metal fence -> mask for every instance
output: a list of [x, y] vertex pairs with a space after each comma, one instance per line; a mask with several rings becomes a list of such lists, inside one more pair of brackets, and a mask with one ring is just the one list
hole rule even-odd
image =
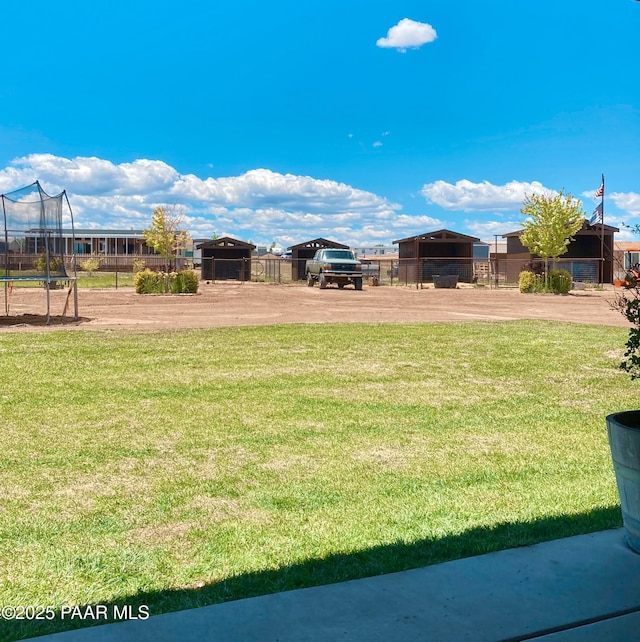
[[[96, 259], [98, 263], [97, 272], [122, 273], [133, 272], [136, 267], [148, 268], [155, 271], [164, 270], [166, 262], [163, 257], [156, 255], [99, 255], [77, 254], [75, 258], [75, 263], [79, 271], [83, 271], [83, 262], [88, 259]], [[14, 275], [27, 274], [34, 270], [35, 263], [38, 261], [39, 255], [25, 253], [21, 254], [15, 253], [0, 254], [0, 269], [9, 269]], [[170, 269], [181, 269], [193, 267], [193, 263], [186, 259], [180, 258], [171, 262]], [[68, 274], [72, 274], [74, 267], [74, 256], [67, 254], [64, 258], [64, 264]]]
[[[519, 272], [527, 266], [521, 259], [483, 260], [453, 257], [449, 258], [431, 258], [409, 259], [387, 258], [362, 260], [363, 283], [370, 285], [400, 285], [420, 287], [440, 283], [446, 276], [449, 283], [484, 285], [490, 287], [513, 287], [517, 285]], [[231, 280], [240, 282], [305, 283], [303, 277], [305, 260], [254, 257], [238, 259], [203, 259], [202, 273], [205, 279], [213, 282]], [[600, 259], [562, 259], [551, 264], [553, 269], [567, 269], [575, 282], [598, 283]]]
[[[370, 285], [401, 285], [419, 287], [436, 283], [444, 276], [451, 282], [474, 284], [494, 287], [517, 286], [519, 272], [528, 266], [520, 259], [506, 259], [436, 258], [404, 259], [382, 257], [362, 260], [363, 283]], [[205, 258], [194, 268], [193, 263], [185, 259], [180, 259], [172, 265], [172, 269], [192, 268], [197, 270], [203, 280], [218, 281], [289, 283], [304, 283], [304, 259], [297, 260], [269, 257], [252, 257], [231, 259]], [[108, 255], [93, 258], [99, 258], [98, 272], [121, 273], [133, 273], [135, 261], [153, 270], [164, 270], [165, 260], [158, 255]], [[575, 282], [598, 283], [601, 263], [600, 259], [561, 259], [552, 263], [552, 267], [568, 270]], [[0, 269], [8, 268], [13, 275], [28, 274], [34, 269], [35, 256], [30, 254], [9, 254], [7, 263], [6, 255], [0, 255]], [[65, 264], [68, 274], [73, 274], [73, 257], [65, 257]], [[76, 255], [77, 270], [82, 274], [82, 261], [90, 255]]]

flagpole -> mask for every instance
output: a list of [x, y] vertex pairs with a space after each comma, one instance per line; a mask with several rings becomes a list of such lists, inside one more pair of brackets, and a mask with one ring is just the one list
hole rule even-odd
[[600, 285], [604, 287], [604, 179], [604, 174], [602, 174], [602, 182], [601, 211], [600, 215], [601, 227], [601, 280]]

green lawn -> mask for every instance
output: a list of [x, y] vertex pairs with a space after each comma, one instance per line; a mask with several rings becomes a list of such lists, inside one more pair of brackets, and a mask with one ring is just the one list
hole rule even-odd
[[[78, 288], [107, 288], [122, 287], [133, 287], [134, 283], [134, 274], [130, 272], [108, 273], [100, 272], [96, 272], [90, 275], [86, 272], [79, 271], [77, 276]], [[18, 278], [14, 283], [14, 287], [43, 288], [42, 281], [20, 281]], [[68, 286], [68, 281], [60, 281], [66, 289]]]
[[[79, 331], [0, 334], [3, 378], [0, 419], [0, 605], [147, 604], [152, 614], [281, 590], [394, 571], [574, 534], [619, 526], [621, 521], [603, 418], [610, 412], [637, 407], [637, 388], [618, 367], [626, 334], [625, 329], [520, 320], [506, 323], [375, 325], [308, 325], [135, 333]], [[56, 618], [50, 622], [0, 622], [0, 639], [13, 639], [81, 625]]]
[[91, 275], [85, 272], [78, 272], [78, 288], [102, 288], [116, 287], [134, 286], [134, 274], [130, 272], [110, 273], [95, 272]]

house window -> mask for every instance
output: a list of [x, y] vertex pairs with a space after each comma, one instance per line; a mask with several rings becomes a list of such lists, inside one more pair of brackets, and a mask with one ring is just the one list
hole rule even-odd
[[627, 270], [632, 266], [640, 263], [640, 252], [625, 252], [625, 258], [624, 265]]

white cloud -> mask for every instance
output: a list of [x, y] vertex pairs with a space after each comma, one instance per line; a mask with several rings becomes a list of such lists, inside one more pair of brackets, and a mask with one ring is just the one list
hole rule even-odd
[[[638, 242], [638, 237], [635, 233], [628, 229], [624, 228], [619, 228], [620, 232], [615, 232], [615, 242]], [[613, 224], [614, 226], [618, 227], [614, 222]], [[607, 220], [606, 225], [610, 224]]]
[[519, 210], [526, 196], [533, 194], [549, 194], [556, 193], [536, 181], [530, 182], [511, 181], [503, 185], [494, 185], [487, 181], [476, 183], [464, 179], [452, 184], [441, 180], [423, 185], [421, 193], [429, 203], [437, 205], [447, 210], [471, 212], [490, 211], [508, 211]]
[[16, 159], [11, 163], [18, 169], [23, 168], [29, 175], [36, 176], [44, 184], [54, 185], [57, 190], [79, 191], [85, 194], [136, 194], [140, 192], [153, 193], [165, 189], [174, 183], [178, 177], [178, 172], [162, 161], [141, 159], [133, 162], [116, 165], [109, 161], [93, 157], [79, 157], [68, 159], [48, 154], [34, 154]]
[[380, 141], [376, 141], [373, 143], [373, 147], [376, 148], [384, 146], [382, 145], [384, 144]]
[[419, 234], [431, 231], [435, 231], [446, 227], [446, 222], [426, 215], [417, 215], [413, 216], [401, 214], [394, 218], [394, 230], [401, 230], [408, 231], [412, 234]]
[[427, 43], [433, 42], [437, 38], [437, 34], [434, 28], [428, 23], [423, 23], [404, 18], [388, 30], [387, 36], [377, 40], [376, 45], [382, 48], [394, 48], [403, 53], [409, 48], [416, 49]]
[[172, 196], [187, 200], [209, 201], [227, 205], [257, 207], [268, 205], [279, 206], [288, 209], [296, 209], [301, 208], [310, 211], [324, 212], [337, 210], [374, 212], [379, 210], [396, 209], [400, 207], [372, 193], [357, 189], [343, 183], [289, 174], [280, 174], [267, 169], [251, 170], [240, 176], [219, 178], [208, 178], [203, 180], [193, 175], [181, 175], [172, 186], [170, 192]]
[[515, 231], [522, 229], [522, 225], [520, 221], [473, 221], [469, 220], [465, 222], [465, 227], [476, 236], [482, 239], [492, 239], [496, 234], [500, 236], [503, 234]]
[[[640, 216], [640, 194], [632, 192], [626, 193], [612, 192], [609, 197], [618, 209], [622, 210], [632, 216]], [[605, 204], [605, 217], [606, 215], [606, 202]]]
[[335, 181], [291, 174], [282, 174], [266, 169], [255, 169], [238, 176], [202, 179], [192, 174], [183, 175], [164, 162], [142, 159], [120, 164], [93, 157], [62, 158], [49, 154], [35, 154], [13, 160], [10, 166], [0, 171], [0, 191], [5, 193], [31, 183], [38, 179], [45, 191], [52, 194], [67, 190], [77, 228], [100, 228], [141, 229], [148, 224], [154, 207], [161, 204], [182, 205], [192, 236], [208, 237], [215, 232], [269, 244], [276, 236], [301, 242], [315, 236], [325, 236], [346, 243], [364, 243], [363, 230], [371, 230], [370, 239], [384, 233], [390, 240], [393, 235], [387, 228], [401, 206], [375, 194]]

